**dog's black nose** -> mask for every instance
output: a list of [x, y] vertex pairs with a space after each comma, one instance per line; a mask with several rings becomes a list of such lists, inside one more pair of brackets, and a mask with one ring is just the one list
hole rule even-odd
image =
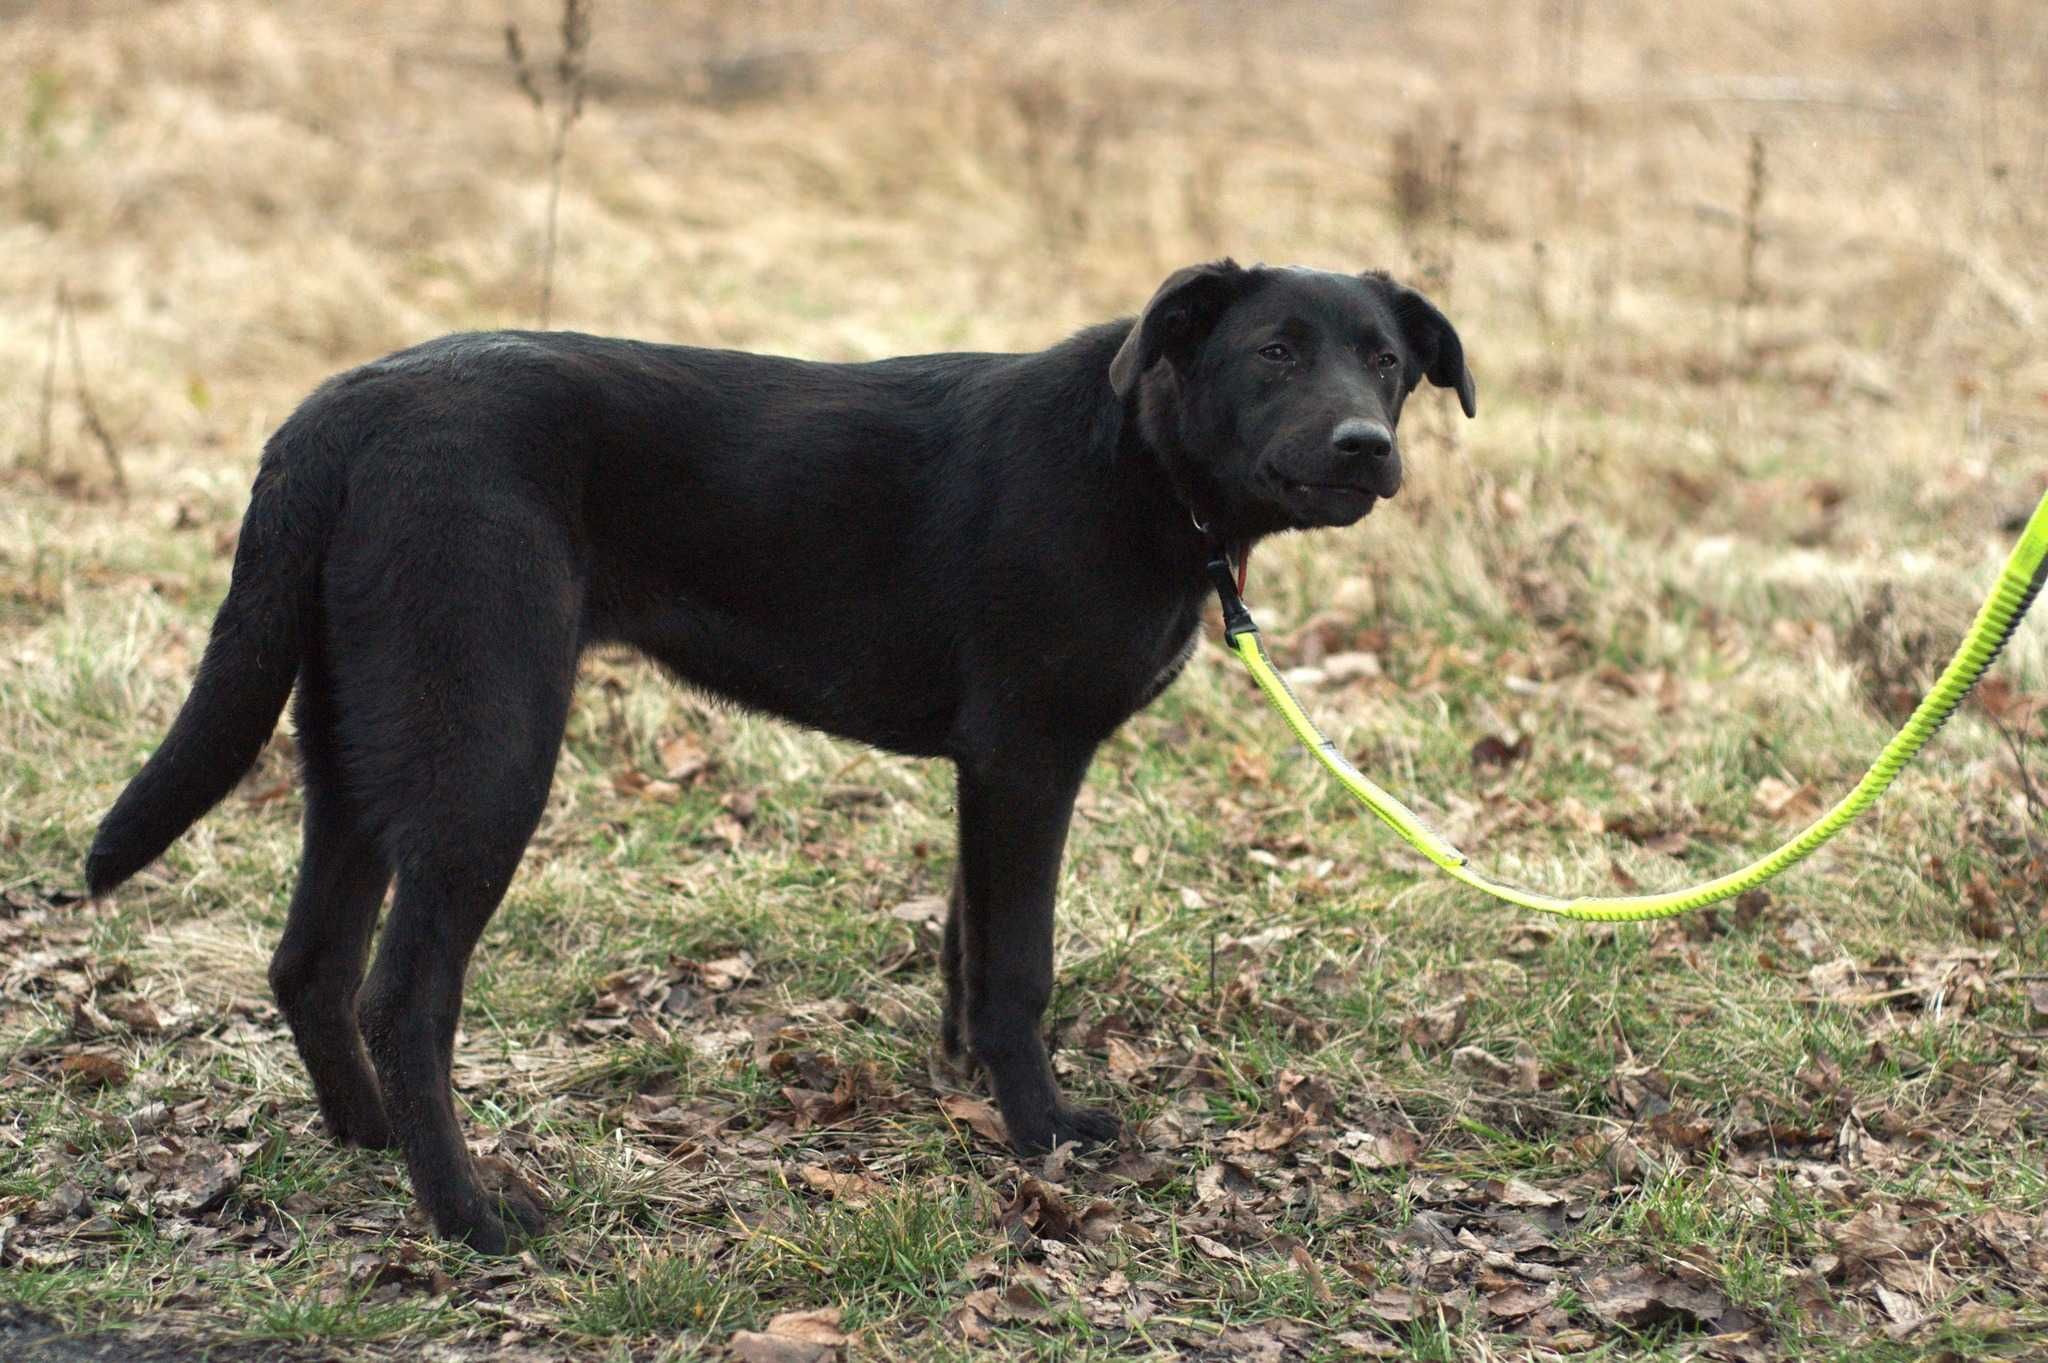
[[1361, 418], [1351, 418], [1338, 423], [1332, 434], [1332, 443], [1336, 450], [1345, 456], [1384, 459], [1393, 451], [1393, 437], [1387, 427], [1377, 422]]

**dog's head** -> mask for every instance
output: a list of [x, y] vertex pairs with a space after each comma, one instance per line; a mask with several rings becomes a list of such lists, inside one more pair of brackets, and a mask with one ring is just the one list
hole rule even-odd
[[1351, 276], [1296, 268], [1244, 268], [1228, 260], [1180, 270], [1165, 281], [1135, 323], [1108, 370], [1114, 392], [1135, 406], [1140, 431], [1195, 516], [1221, 539], [1244, 542], [1280, 530], [1351, 524], [1399, 490], [1403, 471], [1394, 433], [1404, 400], [1423, 379], [1456, 391], [1467, 417], [1475, 413], [1475, 391], [1458, 335], [1443, 314], [1423, 296], [1377, 272]]

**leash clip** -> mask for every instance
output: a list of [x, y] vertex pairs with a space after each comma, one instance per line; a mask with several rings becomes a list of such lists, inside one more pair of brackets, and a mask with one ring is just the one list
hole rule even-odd
[[1226, 641], [1234, 642], [1241, 635], [1258, 633], [1258, 627], [1239, 594], [1237, 570], [1230, 563], [1227, 549], [1219, 549], [1207, 564], [1207, 570], [1221, 607]]

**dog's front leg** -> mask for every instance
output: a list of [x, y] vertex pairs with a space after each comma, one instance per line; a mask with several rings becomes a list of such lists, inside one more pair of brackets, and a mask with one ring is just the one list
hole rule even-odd
[[1113, 1112], [1074, 1108], [1060, 1100], [1039, 1027], [1052, 990], [1053, 914], [1058, 875], [1074, 800], [1087, 764], [1086, 752], [1058, 761], [1019, 743], [984, 761], [962, 760], [959, 773], [960, 867], [953, 908], [958, 985], [948, 1003], [965, 1027], [967, 1045], [988, 1074], [1014, 1145], [1022, 1152], [1042, 1152], [1069, 1140], [1092, 1144], [1114, 1139], [1120, 1126]]

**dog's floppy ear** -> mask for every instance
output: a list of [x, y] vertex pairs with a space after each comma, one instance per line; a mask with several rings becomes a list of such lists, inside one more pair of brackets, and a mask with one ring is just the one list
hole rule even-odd
[[1201, 340], [1242, 287], [1249, 273], [1229, 258], [1220, 261], [1184, 268], [1171, 275], [1155, 293], [1109, 366], [1108, 375], [1112, 389], [1120, 398], [1129, 395], [1142, 375], [1161, 359], [1185, 354]]
[[1448, 319], [1422, 294], [1404, 286], [1395, 286], [1394, 308], [1406, 338], [1420, 359], [1424, 375], [1436, 386], [1455, 389], [1464, 413], [1469, 419], [1476, 415], [1476, 391], [1472, 377], [1466, 364], [1461, 340]]

